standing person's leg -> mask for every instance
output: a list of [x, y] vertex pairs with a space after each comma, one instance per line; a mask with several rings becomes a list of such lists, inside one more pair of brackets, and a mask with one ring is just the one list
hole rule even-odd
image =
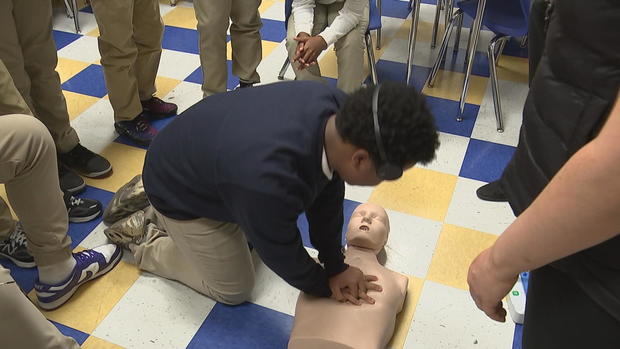
[[0, 241], [3, 241], [8, 238], [10, 234], [14, 231], [16, 223], [12, 216], [9, 208], [5, 201], [0, 197]]
[[12, 79], [2, 60], [0, 58], [0, 115], [13, 114], [33, 115], [31, 111], [20, 93], [16, 88]]
[[[360, 87], [364, 79], [364, 59], [365, 48], [364, 37], [368, 27], [369, 15], [369, 10], [367, 5], [357, 26], [344, 36], [339, 39], [334, 45], [336, 52], [338, 68], [338, 78], [337, 87], [347, 93], [351, 93]], [[331, 24], [338, 14], [344, 4], [344, 2], [331, 4], [328, 9], [328, 23]]]
[[78, 349], [79, 347], [75, 340], [60, 333], [58, 329], [47, 320], [42, 314], [21, 291], [11, 276], [9, 271], [0, 266], [0, 314], [4, 314], [0, 319], [0, 338], [2, 338], [2, 345], [6, 348], [26, 348], [49, 349]]
[[161, 57], [163, 32], [164, 27], [160, 13], [158, 0], [135, 0], [133, 19], [133, 36], [138, 52], [136, 60], [133, 66], [138, 83], [138, 92], [140, 100], [144, 110], [152, 116], [161, 117], [171, 116], [177, 113], [177, 106], [171, 103], [167, 103], [154, 96], [156, 89], [155, 81]]
[[176, 280], [220, 302], [231, 304], [240, 304], [248, 299], [254, 284], [254, 271], [250, 253], [245, 236], [237, 224], [215, 221], [206, 218], [186, 221], [180, 221], [166, 217], [149, 207], [144, 215], [146, 224], [144, 235], [133, 238], [138, 244], [129, 244], [139, 268], [169, 279]]
[[205, 97], [216, 93], [226, 92], [227, 88], [226, 39], [227, 32], [231, 10], [233, 0], [195, 0], [194, 5], [196, 16], [198, 22], [197, 27], [199, 34], [200, 54], [201, 66], [203, 74], [203, 80], [202, 89]]
[[[52, 4], [48, 1], [42, 2], [38, 0], [13, 0], [13, 13], [16, 29], [23, 54], [24, 68], [30, 79], [30, 97], [34, 114], [46, 125], [53, 138], [59, 153], [66, 153], [73, 149], [79, 142], [78, 135], [70, 125], [66, 102], [60, 86], [60, 78], [55, 69], [57, 65], [57, 58], [56, 47], [52, 35]], [[21, 90], [17, 80], [15, 80], [17, 87]]]
[[230, 28], [232, 51], [232, 70], [233, 74], [239, 77], [242, 86], [260, 82], [260, 77], [256, 70], [262, 59], [262, 45], [260, 33], [262, 23], [258, 9], [262, 0], [232, 0], [230, 16], [232, 23]]
[[[317, 81], [318, 82], [326, 83], [326, 80], [322, 78], [318, 63], [301, 70], [297, 67], [299, 67], [298, 63], [292, 61], [293, 60], [297, 46], [297, 41], [294, 40], [297, 34], [295, 28], [294, 17], [291, 15], [288, 20], [287, 37], [286, 44], [291, 65], [295, 73], [297, 80]], [[327, 26], [327, 5], [317, 4], [314, 9], [313, 27], [311, 35], [316, 35], [323, 31]]]
[[9, 252], [27, 249], [39, 268], [39, 279], [35, 284], [39, 305], [45, 309], [54, 309], [68, 300], [80, 285], [111, 270], [120, 261], [121, 249], [113, 245], [107, 245], [91, 250], [87, 250], [71, 255], [71, 239], [67, 234], [68, 218], [63, 196], [59, 188], [59, 182], [55, 172], [57, 167], [55, 146], [49, 132], [41, 122], [31, 116], [10, 114], [0, 117], [0, 183], [4, 183], [9, 201], [16, 214], [20, 218], [24, 231], [20, 229], [12, 233], [5, 245]]

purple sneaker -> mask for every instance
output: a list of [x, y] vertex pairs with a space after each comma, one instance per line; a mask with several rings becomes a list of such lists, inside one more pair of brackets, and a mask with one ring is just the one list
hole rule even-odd
[[122, 248], [113, 244], [107, 244], [88, 250], [81, 251], [73, 254], [76, 264], [72, 273], [67, 280], [55, 285], [50, 285], [41, 283], [37, 280], [34, 286], [37, 296], [39, 307], [45, 310], [52, 310], [59, 307], [69, 300], [71, 296], [75, 293], [79, 286], [87, 282], [105, 274], [114, 268], [120, 261], [122, 254]]
[[155, 97], [151, 97], [150, 99], [145, 101], [141, 101], [143, 108], [144, 112], [145, 112], [154, 119], [159, 119], [172, 116], [177, 114], [178, 109], [176, 104], [163, 101], [159, 98]]
[[132, 120], [126, 121], [119, 121], [114, 124], [115, 129], [119, 134], [128, 138], [140, 145], [148, 146], [157, 134], [157, 130], [152, 126], [144, 113], [142, 113]]

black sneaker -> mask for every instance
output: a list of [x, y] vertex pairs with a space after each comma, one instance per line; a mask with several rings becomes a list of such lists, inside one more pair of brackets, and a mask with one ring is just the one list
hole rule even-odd
[[59, 178], [61, 190], [66, 193], [76, 194], [84, 191], [86, 185], [83, 179], [64, 165], [59, 160], [58, 163]]
[[114, 127], [119, 134], [128, 138], [139, 145], [148, 146], [157, 134], [157, 130], [151, 125], [147, 116], [143, 113], [142, 113], [132, 120], [115, 122]]
[[251, 83], [240, 81], [239, 83], [239, 87], [240, 89], [244, 88], [253, 87], [253, 84], [255, 83]]
[[487, 184], [477, 189], [476, 193], [479, 199], [486, 201], [501, 202], [507, 202], [508, 199], [502, 188], [501, 183], [499, 180], [492, 182]]
[[14, 230], [8, 238], [0, 242], [0, 257], [7, 258], [11, 260], [16, 265], [23, 268], [32, 268], [36, 267], [34, 259], [27, 251], [27, 239], [24, 231], [19, 221], [15, 226]]
[[109, 161], [78, 143], [70, 152], [58, 155], [61, 162], [68, 167], [73, 169], [84, 176], [92, 178], [97, 178], [109, 175], [112, 171], [112, 167]]
[[94, 219], [99, 216], [102, 212], [102, 204], [98, 201], [93, 199], [81, 198], [65, 193], [64, 198], [65, 203], [68, 213], [69, 221], [75, 223], [81, 223], [90, 221]]

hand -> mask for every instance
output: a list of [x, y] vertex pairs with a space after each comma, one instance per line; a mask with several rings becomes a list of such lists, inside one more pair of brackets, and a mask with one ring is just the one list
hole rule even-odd
[[299, 43], [303, 43], [303, 48], [300, 53], [300, 56], [297, 61], [299, 61], [301, 70], [313, 64], [316, 64], [317, 59], [321, 52], [327, 48], [327, 44], [322, 37], [317, 35], [317, 36], [296, 39]]
[[301, 32], [297, 34], [297, 36], [293, 40], [297, 41], [297, 45], [293, 59], [293, 62], [297, 62], [301, 56], [303, 51], [305, 41], [302, 40], [304, 40], [311, 37], [308, 33], [304, 32]]
[[329, 285], [332, 292], [332, 298], [333, 298], [341, 302], [349, 302], [356, 305], [361, 305], [361, 300], [363, 300], [369, 304], [374, 304], [375, 300], [367, 295], [367, 291], [371, 290], [381, 292], [382, 290], [381, 286], [373, 282], [378, 280], [377, 276], [370, 275], [364, 275], [360, 269], [352, 266], [349, 266], [346, 270], [329, 278]]
[[492, 247], [483, 251], [474, 259], [469, 268], [467, 281], [468, 281], [471, 296], [479, 309], [492, 319], [499, 322], [505, 322], [506, 312], [502, 305], [502, 300], [508, 293], [518, 279], [518, 273], [502, 273], [492, 258]]

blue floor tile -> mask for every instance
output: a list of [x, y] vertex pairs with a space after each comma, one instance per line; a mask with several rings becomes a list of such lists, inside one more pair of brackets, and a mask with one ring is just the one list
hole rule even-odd
[[511, 159], [515, 149], [514, 147], [475, 139], [470, 139], [469, 144], [463, 162], [459, 176], [486, 182], [494, 181], [500, 177], [505, 167]]
[[72, 337], [80, 345], [82, 345], [86, 340], [89, 336], [88, 334], [72, 328], [56, 322], [52, 321], [50, 321], [53, 325], [57, 327], [60, 332], [66, 336]]
[[38, 278], [38, 272], [37, 268], [21, 268], [15, 265], [14, 263], [7, 259], [1, 258], [0, 261], [0, 265], [10, 270], [11, 275], [23, 292], [28, 293], [33, 289], [35, 280]]
[[264, 40], [281, 43], [286, 37], [286, 30], [284, 25], [284, 21], [279, 21], [268, 19], [262, 19], [263, 26], [260, 31], [262, 41]]
[[63, 90], [64, 90], [100, 98], [105, 96], [107, 93], [103, 72], [103, 68], [99, 65], [91, 64], [67, 81], [61, 85]]
[[379, 82], [390, 81], [405, 82], [406, 68], [406, 64], [385, 60], [378, 60], [376, 66], [376, 68]]
[[198, 31], [196, 30], [189, 29], [171, 26], [165, 26], [164, 31], [162, 44], [162, 48], [172, 50], [195, 54], [199, 54], [199, 42]]
[[[346, 240], [345, 237], [345, 233], [352, 213], [355, 209], [361, 203], [345, 199], [344, 201], [343, 208], [344, 221], [342, 229], [342, 245], [344, 245]], [[311, 243], [309, 235], [309, 229], [306, 215], [302, 213], [299, 217], [297, 222], [298, 228], [301, 234], [303, 243], [305, 247], [315, 248]]]
[[[456, 72], [465, 73], [466, 69], [465, 61], [466, 53], [466, 48], [461, 46], [456, 54], [452, 49], [452, 47], [448, 47], [446, 56], [441, 66], [442, 69]], [[488, 77], [490, 76], [487, 53], [476, 51], [474, 58], [474, 63], [472, 67], [472, 74], [474, 75]]]
[[212, 349], [219, 348], [225, 349], [236, 348], [273, 349], [285, 349], [292, 329], [293, 317], [252, 303], [246, 303], [236, 306], [229, 306], [218, 303], [209, 314], [187, 347], [189, 349], [208, 348]]
[[429, 107], [435, 118], [437, 129], [442, 132], [458, 135], [466, 137], [470, 137], [476, 120], [479, 109], [479, 105], [466, 104], [464, 110], [463, 121], [460, 122], [456, 121], [456, 117], [459, 111], [459, 102], [428, 96], [426, 98], [427, 106]]
[[511, 39], [505, 46], [503, 53], [505, 55], [527, 58], [528, 56], [528, 48], [527, 46], [523, 48], [520, 45], [520, 39], [511, 38]]
[[[231, 90], [239, 85], [239, 77], [232, 75], [232, 61], [228, 60], [227, 63], [227, 90]], [[198, 67], [195, 71], [191, 73], [188, 77], [183, 80], [185, 81], [200, 84], [202, 85], [203, 81], [203, 75], [201, 67]]]
[[92, 9], [93, 8], [89, 5], [85, 7], [80, 10], [80, 12], [91, 13], [91, 14], [93, 13]]
[[52, 33], [56, 46], [56, 49], [59, 50], [76, 40], [80, 38], [83, 35], [61, 31], [53, 30]]

